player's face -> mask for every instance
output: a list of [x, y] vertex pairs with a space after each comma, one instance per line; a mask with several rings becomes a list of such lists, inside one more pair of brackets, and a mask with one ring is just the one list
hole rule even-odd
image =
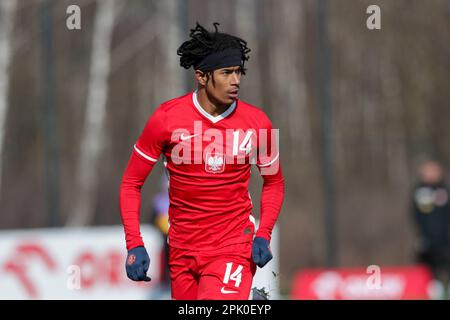
[[237, 98], [239, 90], [242, 73], [241, 67], [238, 66], [234, 67], [230, 67], [214, 70], [212, 75], [209, 80], [206, 84], [206, 90], [209, 97], [217, 103], [224, 105], [229, 105], [234, 102]]

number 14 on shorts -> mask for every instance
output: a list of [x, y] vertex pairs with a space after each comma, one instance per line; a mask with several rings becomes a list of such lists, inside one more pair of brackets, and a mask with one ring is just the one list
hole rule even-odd
[[[234, 287], [238, 288], [242, 280], [242, 274], [243, 266], [241, 265], [237, 265], [237, 268], [232, 273], [233, 265], [233, 264], [234, 263], [230, 262], [226, 264], [226, 269], [223, 281], [224, 284], [229, 284], [230, 280], [235, 282]], [[221, 293], [225, 294], [230, 293], [237, 293], [237, 291], [230, 290], [226, 290], [224, 285], [221, 289]]]

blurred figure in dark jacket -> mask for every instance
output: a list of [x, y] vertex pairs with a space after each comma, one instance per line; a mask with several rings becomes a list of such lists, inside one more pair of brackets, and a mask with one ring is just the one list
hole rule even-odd
[[413, 198], [413, 208], [414, 220], [416, 224], [419, 235], [419, 246], [417, 252], [417, 258], [418, 262], [427, 265], [431, 270], [435, 279], [442, 282], [447, 287], [450, 273], [450, 243], [449, 239], [450, 219], [449, 191], [444, 181], [444, 173], [441, 164], [436, 161], [428, 160], [420, 164], [418, 172], [419, 176], [419, 181], [414, 191]]

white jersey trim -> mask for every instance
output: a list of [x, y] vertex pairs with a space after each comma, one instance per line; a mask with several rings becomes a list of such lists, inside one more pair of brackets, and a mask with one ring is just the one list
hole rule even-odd
[[200, 113], [211, 121], [211, 122], [216, 123], [221, 120], [225, 118], [233, 112], [236, 107], [236, 101], [234, 101], [226, 111], [221, 114], [217, 116], [213, 116], [207, 112], [203, 109], [198, 101], [197, 96], [197, 90], [193, 92], [192, 99], [194, 104], [196, 108]]
[[249, 219], [254, 225], [256, 228], [256, 221], [253, 215], [250, 214], [249, 217]]
[[279, 153], [278, 153], [273, 160], [272, 159], [269, 163], [265, 164], [257, 165], [259, 167], [264, 167], [268, 166], [272, 164], [278, 159], [279, 155]]
[[157, 162], [158, 160], [151, 157], [147, 155], [143, 152], [135, 145], [134, 144], [134, 148], [138, 154], [139, 154], [146, 159], [153, 162]]

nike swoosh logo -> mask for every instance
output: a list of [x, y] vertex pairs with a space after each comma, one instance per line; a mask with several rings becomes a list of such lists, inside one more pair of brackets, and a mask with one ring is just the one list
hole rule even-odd
[[226, 288], [224, 287], [221, 288], [221, 293], [224, 294], [238, 293], [238, 291], [228, 290], [224, 289]]
[[186, 136], [183, 134], [181, 134], [180, 139], [182, 141], [184, 141], [192, 138], [201, 134], [199, 133], [197, 134]]

